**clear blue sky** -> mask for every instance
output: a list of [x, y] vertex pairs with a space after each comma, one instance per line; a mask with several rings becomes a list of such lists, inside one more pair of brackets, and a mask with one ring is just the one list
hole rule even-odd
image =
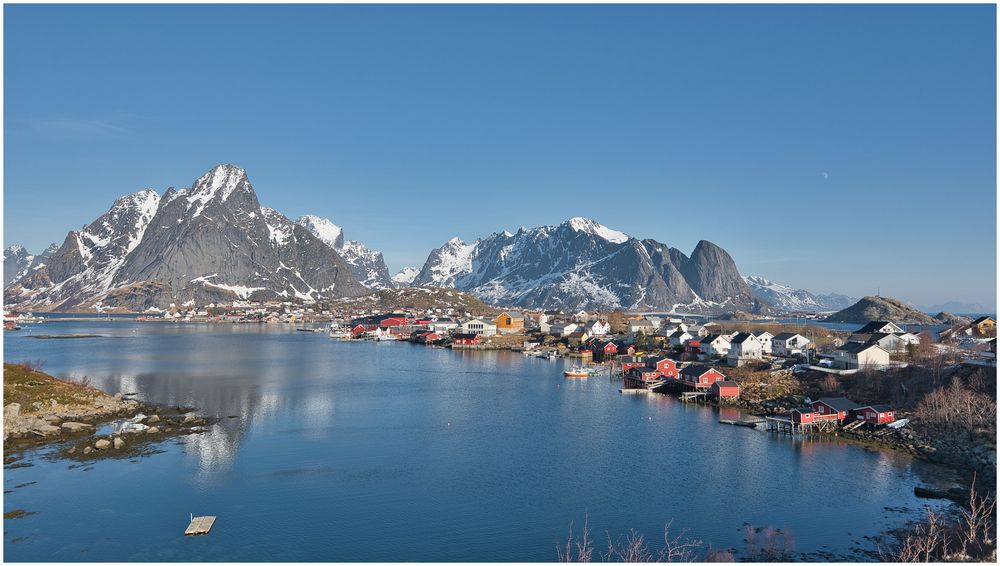
[[551, 224], [580, 214], [641, 238], [655, 238], [689, 253], [700, 238], [730, 250], [743, 274], [757, 274], [810, 291], [892, 295], [921, 304], [957, 300], [996, 305], [996, 38], [994, 6], [521, 6], [106, 6], [86, 7], [5, 5], [5, 10], [4, 239], [36, 251], [101, 214], [117, 196], [146, 187], [186, 186], [215, 163], [230, 161], [246, 168], [263, 204], [289, 215], [319, 214], [345, 227], [346, 235], [384, 253], [391, 270], [422, 263], [430, 249], [457, 235], [468, 240], [502, 229]]

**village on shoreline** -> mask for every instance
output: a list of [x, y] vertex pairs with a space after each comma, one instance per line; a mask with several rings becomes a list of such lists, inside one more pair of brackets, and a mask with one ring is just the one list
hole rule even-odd
[[[918, 415], [923, 396], [951, 382], [982, 381], [981, 372], [991, 372], [995, 399], [996, 321], [990, 316], [934, 332], [927, 328], [912, 328], [890, 321], [873, 321], [849, 333], [817, 325], [659, 314], [546, 310], [504, 310], [480, 304], [425, 303], [420, 305], [324, 304], [240, 300], [198, 308], [191, 304], [138, 314], [137, 321], [163, 323], [293, 324], [297, 329], [329, 333], [334, 339], [351, 340], [408, 341], [417, 344], [461, 350], [508, 350], [543, 358], [572, 358], [578, 361], [575, 376], [604, 375], [620, 383], [621, 392], [674, 393], [683, 400], [709, 403], [740, 410], [724, 423], [746, 426], [764, 425], [770, 431], [796, 435], [831, 434], [901, 450], [941, 463], [995, 475], [995, 441], [984, 430], [956, 442], [948, 427], [935, 426]], [[5, 313], [5, 326], [59, 319], [57, 314]], [[101, 312], [93, 317], [115, 319]], [[895, 380], [900, 387], [886, 386]]]

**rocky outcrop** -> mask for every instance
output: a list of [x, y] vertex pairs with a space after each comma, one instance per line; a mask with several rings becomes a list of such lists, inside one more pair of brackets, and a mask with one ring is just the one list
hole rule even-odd
[[932, 325], [941, 322], [927, 314], [919, 311], [907, 304], [894, 298], [877, 296], [866, 296], [853, 305], [832, 315], [825, 320], [829, 322], [834, 322], [864, 324], [868, 322], [882, 320], [890, 321], [900, 324], [921, 324]]

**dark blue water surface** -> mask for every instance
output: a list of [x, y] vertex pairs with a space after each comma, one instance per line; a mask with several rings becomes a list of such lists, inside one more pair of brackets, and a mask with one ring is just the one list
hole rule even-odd
[[[789, 529], [800, 553], [831, 552], [843, 557], [872, 546], [868, 538], [917, 515], [925, 502], [914, 498], [913, 485], [941, 477], [939, 472], [901, 456], [831, 440], [804, 442], [719, 423], [719, 410], [687, 405], [663, 395], [624, 395], [607, 378], [563, 379], [561, 361], [540, 360], [506, 352], [460, 352], [401, 343], [344, 342], [278, 325], [143, 323], [117, 320], [97, 322], [47, 322], [4, 334], [4, 360], [45, 360], [44, 370], [64, 378], [83, 379], [109, 392], [134, 392], [145, 401], [195, 407], [222, 420], [207, 433], [163, 443], [163, 452], [135, 460], [103, 460], [85, 468], [43, 458], [44, 451], [27, 454], [34, 467], [4, 470], [4, 510], [23, 509], [36, 514], [4, 522], [4, 552], [6, 560], [225, 561], [496, 561], [554, 561], [555, 547], [574, 520], [578, 526], [586, 515], [598, 538], [633, 528], [658, 541], [666, 521], [717, 548], [742, 548], [746, 525]], [[190, 513], [219, 516], [209, 537], [183, 537]], [[30, 333], [97, 333], [104, 337], [72, 340], [31, 340]]]

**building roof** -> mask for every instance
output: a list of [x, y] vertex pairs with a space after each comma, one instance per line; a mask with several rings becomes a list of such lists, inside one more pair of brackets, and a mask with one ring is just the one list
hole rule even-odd
[[814, 402], [823, 403], [838, 411], [849, 411], [855, 409], [860, 408], [856, 403], [844, 397], [838, 397], [834, 398], [822, 398]]
[[454, 339], [472, 339], [479, 338], [479, 335], [473, 334], [463, 334], [459, 333], [461, 334], [455, 334], [451, 337]]
[[724, 380], [720, 381], [716, 381], [715, 384], [720, 387], [739, 387], [739, 384], [737, 382], [729, 380]]
[[890, 405], [886, 404], [880, 404], [876, 405], [869, 405], [862, 407], [858, 408], [870, 408], [880, 413], [885, 412], [893, 411], [893, 409]]
[[802, 336], [797, 333], [789, 332], [784, 332], [777, 335], [773, 336], [773, 340], [786, 341], [796, 336]]
[[727, 335], [721, 334], [715, 333], [717, 334], [711, 334], [701, 339], [701, 343], [710, 343], [720, 338], [728, 343], [732, 339]]
[[869, 334], [880, 331], [883, 327], [889, 324], [892, 324], [898, 327], [900, 325], [896, 325], [892, 321], [880, 320], [878, 321], [871, 321], [864, 326], [860, 329], [854, 332], [857, 334]]
[[739, 332], [729, 341], [733, 344], [741, 344], [751, 339], [752, 338], [756, 339], [756, 337], [749, 333], [743, 332]]
[[681, 369], [680, 373], [684, 375], [700, 376], [710, 371], [715, 370], [715, 368], [706, 364], [691, 364]]
[[878, 345], [873, 343], [849, 342], [837, 348], [837, 350], [852, 354], [857, 354], [866, 351], [871, 348], [878, 348]]
[[523, 320], [526, 316], [524, 314], [518, 311], [503, 311], [497, 317], [503, 314], [507, 314], [510, 318], [515, 319], [519, 319]]
[[981, 316], [972, 322], [972, 324], [979, 324], [988, 320], [992, 320], [995, 324], [995, 318], [994, 320], [992, 316]]

